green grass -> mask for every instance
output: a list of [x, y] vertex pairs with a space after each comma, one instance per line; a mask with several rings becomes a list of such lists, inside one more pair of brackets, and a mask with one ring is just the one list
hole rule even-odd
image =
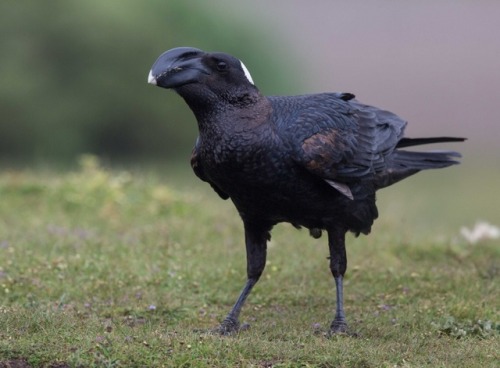
[[86, 157], [78, 171], [58, 175], [48, 172], [4, 171], [0, 176], [0, 366], [97, 367], [238, 367], [498, 367], [500, 350], [498, 325], [500, 250], [498, 240], [488, 240], [472, 245], [460, 237], [459, 228], [481, 219], [500, 225], [497, 190], [500, 174], [478, 169], [471, 173], [466, 166], [436, 173], [425, 173], [379, 193], [380, 217], [369, 237], [348, 238], [349, 265], [345, 288], [347, 319], [358, 337], [341, 336], [328, 339], [324, 335], [333, 316], [334, 289], [326, 258], [328, 253], [325, 237], [317, 241], [287, 225], [277, 225], [270, 243], [267, 268], [241, 316], [252, 327], [233, 337], [213, 336], [196, 331], [213, 327], [226, 315], [245, 281], [245, 256], [241, 223], [230, 202], [222, 201], [191, 174], [168, 165], [161, 170], [111, 171], [101, 169], [91, 157]]

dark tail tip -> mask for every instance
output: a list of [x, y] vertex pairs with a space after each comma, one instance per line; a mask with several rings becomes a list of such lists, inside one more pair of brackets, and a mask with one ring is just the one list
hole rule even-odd
[[462, 142], [468, 139], [467, 138], [457, 137], [429, 137], [427, 138], [402, 138], [398, 143], [396, 147], [401, 148], [411, 146], [438, 143]]

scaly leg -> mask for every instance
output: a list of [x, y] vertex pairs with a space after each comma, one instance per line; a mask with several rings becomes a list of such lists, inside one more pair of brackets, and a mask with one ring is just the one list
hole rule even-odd
[[223, 335], [227, 335], [237, 332], [240, 326], [239, 317], [241, 310], [246, 300], [252, 289], [259, 279], [265, 267], [267, 248], [267, 241], [270, 237], [269, 232], [271, 227], [265, 226], [256, 226], [245, 223], [245, 238], [247, 257], [247, 281], [238, 299], [231, 310], [216, 331]]
[[334, 228], [328, 230], [328, 237], [330, 253], [330, 268], [336, 284], [336, 311], [334, 319], [331, 324], [330, 329], [331, 334], [343, 333], [347, 332], [347, 322], [345, 316], [343, 305], [343, 279], [347, 266], [347, 260], [345, 246], [345, 235], [346, 231], [343, 229]]

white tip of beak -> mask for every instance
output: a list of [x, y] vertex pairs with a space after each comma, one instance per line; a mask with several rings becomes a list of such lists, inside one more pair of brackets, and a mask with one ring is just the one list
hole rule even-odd
[[150, 71], [148, 77], [148, 83], [154, 85], [158, 84], [157, 83], [156, 78], [153, 76], [152, 71]]

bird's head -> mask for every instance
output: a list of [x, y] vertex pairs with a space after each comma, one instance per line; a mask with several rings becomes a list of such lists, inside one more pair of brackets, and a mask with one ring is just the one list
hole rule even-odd
[[208, 89], [215, 93], [228, 90], [235, 87], [255, 86], [248, 70], [240, 60], [230, 55], [223, 53], [208, 53], [198, 49], [189, 47], [178, 47], [165, 52], [156, 60], [151, 69], [148, 76], [148, 83], [161, 87], [169, 89], [173, 89], [182, 95], [182, 91], [184, 87], [196, 85], [196, 89]]

